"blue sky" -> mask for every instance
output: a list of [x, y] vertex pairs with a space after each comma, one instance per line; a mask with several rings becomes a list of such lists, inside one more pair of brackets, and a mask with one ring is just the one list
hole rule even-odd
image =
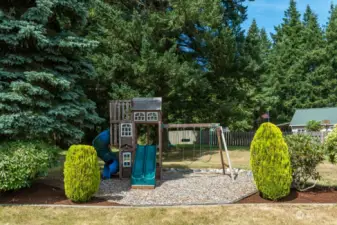
[[[247, 31], [251, 23], [254, 18], [256, 19], [259, 27], [263, 27], [266, 29], [267, 33], [274, 32], [274, 26], [275, 26], [281, 23], [284, 16], [284, 11], [288, 8], [289, 4], [289, 0], [256, 0], [252, 2], [247, 1], [248, 9], [248, 18], [243, 25], [243, 28]], [[313, 10], [318, 16], [320, 24], [325, 25], [328, 19], [331, 1], [336, 4], [337, 0], [297, 0], [297, 7], [303, 17], [303, 13], [307, 5], [309, 4]]]

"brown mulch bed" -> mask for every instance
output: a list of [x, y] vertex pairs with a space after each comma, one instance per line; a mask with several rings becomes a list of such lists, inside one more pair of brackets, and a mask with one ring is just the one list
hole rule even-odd
[[[114, 206], [121, 206], [120, 204], [109, 202], [105, 199], [98, 198], [94, 198], [86, 203], [75, 203], [68, 200], [64, 193], [64, 190], [60, 188], [51, 186], [43, 183], [38, 182], [33, 184], [30, 188], [26, 188], [15, 191], [0, 193], [0, 204], [47, 204], [70, 205], [79, 205]], [[264, 199], [260, 197], [259, 193], [257, 193], [241, 200], [237, 203], [302, 203], [337, 203], [337, 189], [331, 188], [318, 188], [305, 192], [299, 192], [295, 190], [291, 190], [291, 193], [286, 197], [277, 201], [272, 201]]]
[[277, 201], [273, 201], [267, 200], [262, 198], [259, 193], [257, 193], [248, 197], [243, 199], [236, 203], [337, 203], [337, 190], [333, 188], [316, 188], [305, 192], [299, 192], [294, 189], [291, 192], [288, 196]]
[[15, 191], [0, 193], [0, 204], [48, 204], [71, 205], [86, 205], [109, 206], [115, 206], [119, 204], [106, 201], [105, 199], [95, 198], [86, 203], [75, 203], [67, 199], [65, 195], [64, 190], [60, 188], [47, 185], [43, 183], [34, 183], [30, 188], [26, 188]]

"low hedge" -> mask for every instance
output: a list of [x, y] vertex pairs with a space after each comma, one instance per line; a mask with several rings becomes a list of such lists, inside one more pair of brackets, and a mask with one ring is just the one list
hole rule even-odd
[[[302, 134], [291, 135], [285, 136], [285, 140], [288, 146], [289, 152], [291, 159], [292, 171], [293, 181], [293, 185], [297, 190], [301, 191], [305, 191], [309, 189], [314, 187], [316, 183], [320, 178], [319, 172], [316, 169], [317, 166], [324, 161], [324, 151], [319, 139], [310, 135]], [[309, 187], [307, 186], [309, 180], [315, 181], [313, 185]]]
[[326, 153], [328, 157], [330, 162], [336, 164], [337, 162], [337, 123], [335, 126], [334, 124], [334, 129], [330, 132], [326, 138], [324, 145], [326, 152]]
[[58, 154], [60, 150], [59, 148], [40, 141], [13, 141], [9, 142], [0, 144], [0, 191], [4, 191], [15, 190], [26, 187], [30, 186], [33, 180], [40, 176], [44, 176], [48, 174], [48, 169], [56, 165], [58, 160]]

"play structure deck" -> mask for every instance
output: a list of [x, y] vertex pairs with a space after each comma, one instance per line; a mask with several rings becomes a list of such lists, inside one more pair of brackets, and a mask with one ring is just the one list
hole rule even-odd
[[[163, 132], [168, 134], [170, 130], [194, 129], [210, 129], [211, 133], [216, 135], [220, 153], [223, 172], [225, 175], [225, 165], [222, 147], [223, 146], [226, 153], [229, 168], [232, 169], [222, 128], [220, 124], [214, 123], [192, 124], [162, 124], [162, 98], [134, 98], [131, 100], [117, 100], [111, 101], [109, 105], [110, 111], [110, 128], [102, 132], [94, 139], [93, 143], [98, 155], [105, 163], [103, 173], [103, 178], [108, 179], [114, 174], [119, 173], [119, 178], [131, 179], [131, 184], [132, 188], [154, 188], [156, 184], [156, 178], [161, 180], [162, 171], [163, 149], [163, 145], [170, 146], [168, 135], [163, 138]], [[138, 145], [139, 131], [141, 126], [146, 126], [146, 145]], [[119, 154], [113, 153], [110, 149], [112, 146], [119, 149]], [[153, 143], [149, 144], [151, 129], [156, 131], [152, 136]], [[190, 141], [192, 140], [184, 138], [180, 141]], [[232, 181], [234, 178], [231, 171]]]

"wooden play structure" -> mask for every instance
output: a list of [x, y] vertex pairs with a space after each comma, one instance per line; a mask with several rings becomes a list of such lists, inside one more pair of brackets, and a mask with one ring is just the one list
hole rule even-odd
[[131, 100], [118, 100], [110, 102], [110, 142], [112, 145], [120, 150], [119, 157], [119, 169], [120, 173], [119, 174], [120, 178], [127, 178], [131, 177], [132, 171], [132, 166], [134, 162], [135, 152], [137, 148], [137, 142], [138, 138], [137, 131], [137, 125], [144, 124], [151, 126], [157, 126], [158, 135], [157, 148], [159, 157], [159, 161], [156, 165], [156, 176], [160, 178], [161, 174], [162, 162], [162, 127], [161, 129], [162, 121], [162, 98], [134, 98]]
[[[131, 100], [114, 100], [109, 103], [110, 115], [110, 144], [119, 150], [119, 178], [132, 178], [132, 188], [155, 188], [153, 182], [146, 182], [147, 173], [156, 178], [161, 180], [162, 172], [163, 150], [163, 144], [168, 141], [163, 139], [163, 133], [173, 129], [192, 128], [211, 128], [216, 131], [217, 141], [221, 157], [222, 170], [225, 174], [225, 165], [222, 147], [223, 145], [228, 161], [228, 165], [231, 172], [232, 179], [234, 179], [231, 165], [226, 144], [220, 124], [162, 124], [162, 98], [159, 97], [155, 98], [134, 98]], [[148, 128], [147, 137], [147, 144], [149, 144], [149, 130], [155, 128], [156, 130], [156, 141], [150, 146], [139, 146], [137, 142], [138, 138], [137, 130], [140, 125], [144, 125]], [[142, 178], [144, 185], [137, 185], [137, 180]], [[138, 173], [137, 175], [137, 170], [147, 171], [146, 174]], [[150, 159], [155, 162], [148, 163]]]

